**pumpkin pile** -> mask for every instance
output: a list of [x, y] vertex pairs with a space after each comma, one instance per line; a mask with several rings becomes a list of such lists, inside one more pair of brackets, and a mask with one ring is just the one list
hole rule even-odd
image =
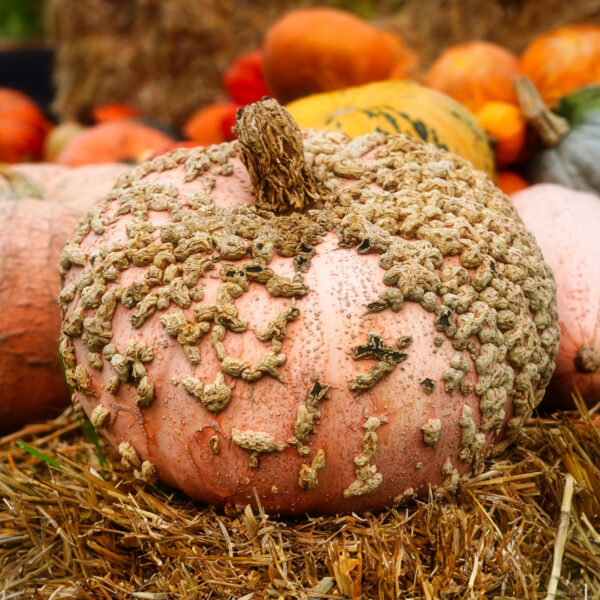
[[16, 90], [0, 88], [0, 163], [21, 163], [47, 161], [73, 167], [94, 164], [122, 162], [135, 163], [157, 151], [174, 144], [175, 140], [157, 127], [137, 121], [139, 114], [132, 108], [122, 105], [100, 105], [94, 112], [95, 124], [88, 127], [74, 121], [69, 121], [53, 126], [36, 103], [26, 95]]
[[272, 99], [246, 106], [235, 127], [239, 141], [203, 149], [179, 150], [144, 163], [121, 177], [112, 192], [79, 224], [59, 259], [64, 283], [59, 299], [63, 314], [60, 349], [74, 398], [141, 481], [158, 478], [200, 500], [218, 505], [256, 503], [278, 513], [365, 511], [406, 500], [434, 488], [453, 490], [464, 475], [481, 468], [484, 457], [511, 442], [540, 400], [552, 374], [558, 343], [554, 281], [534, 240], [524, 228], [511, 204], [484, 174], [461, 159], [406, 136], [376, 133], [352, 139], [342, 132], [301, 132], [287, 111]]

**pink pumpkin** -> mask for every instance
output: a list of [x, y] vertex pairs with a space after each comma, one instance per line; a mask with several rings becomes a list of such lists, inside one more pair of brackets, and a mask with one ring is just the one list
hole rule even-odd
[[56, 298], [61, 288], [57, 262], [63, 246], [81, 216], [87, 212], [94, 202], [104, 197], [118, 176], [128, 169], [125, 165], [102, 165], [72, 169], [56, 165], [39, 163], [24, 163], [0, 169], [0, 435], [32, 422], [52, 417], [69, 404], [69, 395], [59, 363], [58, 346], [61, 318]]
[[[38, 192], [33, 194], [43, 199], [47, 199], [70, 208], [80, 216], [86, 214], [93, 204], [102, 199], [118, 178], [122, 174], [132, 167], [122, 163], [106, 163], [94, 165], [87, 165], [73, 168], [50, 163], [22, 163], [10, 167], [10, 172], [25, 177], [16, 185], [31, 185]], [[10, 193], [6, 188], [6, 184], [0, 181], [0, 193]]]
[[556, 408], [574, 408], [572, 396], [576, 385], [590, 407], [600, 400], [600, 269], [598, 261], [600, 256], [600, 238], [597, 231], [600, 221], [600, 197], [553, 184], [539, 184], [512, 195], [513, 202], [525, 224], [535, 236], [546, 261], [553, 270], [557, 288], [558, 320], [561, 332], [561, 339], [556, 362], [556, 370], [550, 384], [547, 404]]
[[[484, 175], [459, 158], [408, 137], [371, 134], [352, 141], [341, 132], [300, 132], [288, 113], [272, 99], [245, 108], [236, 129], [239, 142], [171, 153], [142, 164], [122, 177], [108, 197], [66, 245], [60, 262], [65, 283], [59, 299], [63, 312], [61, 350], [75, 398], [142, 481], [157, 477], [202, 501], [217, 504], [255, 502], [256, 494], [265, 508], [278, 513], [333, 513], [377, 509], [435, 489], [454, 490], [463, 475], [481, 468], [486, 455], [513, 440], [539, 400], [550, 377], [558, 341], [553, 282], [531, 235], [525, 231], [510, 203]], [[533, 316], [545, 314], [549, 320], [536, 328]]]

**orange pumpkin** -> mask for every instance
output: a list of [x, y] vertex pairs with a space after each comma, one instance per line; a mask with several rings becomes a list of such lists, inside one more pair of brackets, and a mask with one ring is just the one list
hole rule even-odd
[[595, 25], [569, 25], [547, 32], [530, 43], [521, 56], [521, 71], [530, 78], [547, 104], [551, 104], [559, 99], [588, 84], [600, 82], [600, 27]]
[[14, 163], [39, 159], [41, 155], [44, 139], [51, 126], [38, 105], [25, 94], [16, 90], [5, 88], [0, 88], [0, 161]]
[[477, 119], [488, 135], [492, 144], [496, 165], [500, 167], [504, 167], [517, 161], [522, 155], [526, 143], [527, 123], [519, 107], [509, 103], [495, 101], [486, 103], [476, 114]]
[[502, 171], [497, 174], [496, 184], [505, 194], [509, 195], [524, 189], [529, 185], [525, 179], [516, 173], [511, 171]]
[[231, 130], [235, 122], [236, 111], [241, 106], [237, 102], [225, 101], [212, 104], [198, 110], [184, 125], [182, 129], [185, 136], [191, 140], [203, 145], [209, 145], [231, 140], [235, 137]]
[[[267, 31], [263, 47], [265, 81], [277, 99], [286, 102], [315, 93], [335, 90], [388, 78], [393, 70], [395, 78], [407, 77], [415, 63], [414, 54], [397, 35], [377, 29], [365, 20], [341, 10], [324, 7], [293, 10], [279, 20]], [[404, 64], [404, 74], [400, 72]]]
[[426, 85], [450, 95], [474, 112], [480, 110], [486, 102], [499, 101], [517, 104], [517, 98], [512, 85], [513, 78], [520, 73], [520, 66], [518, 57], [507, 49], [494, 43], [485, 41], [473, 41], [449, 47], [432, 65], [425, 78]]
[[112, 103], [110, 104], [105, 104], [97, 107], [92, 110], [92, 117], [96, 123], [99, 123], [132, 118], [141, 116], [138, 110], [130, 106], [117, 103]]
[[68, 166], [78, 166], [110, 162], [137, 162], [145, 153], [151, 153], [174, 142], [172, 138], [152, 127], [134, 121], [122, 120], [98, 124], [86, 129], [71, 139], [57, 157], [56, 162]]

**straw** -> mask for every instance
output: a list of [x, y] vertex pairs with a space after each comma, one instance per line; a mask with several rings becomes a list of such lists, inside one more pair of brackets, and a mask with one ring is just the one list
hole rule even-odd
[[[597, 409], [589, 411], [579, 396], [575, 396], [579, 411], [529, 420], [518, 443], [488, 464], [483, 473], [446, 497], [419, 500], [405, 506], [376, 513], [285, 519], [266, 514], [261, 505], [220, 509], [201, 504], [162, 484], [140, 486], [121, 465], [118, 457], [102, 437], [94, 440], [70, 409], [52, 422], [29, 426], [0, 440], [0, 589], [7, 598], [128, 598], [319, 599], [323, 598], [384, 599], [473, 599], [600, 598], [600, 418]], [[569, 505], [569, 486], [576, 490]]]

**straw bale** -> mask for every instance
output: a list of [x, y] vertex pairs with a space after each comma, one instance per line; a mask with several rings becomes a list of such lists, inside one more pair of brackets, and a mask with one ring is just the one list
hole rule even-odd
[[[518, 52], [536, 35], [552, 27], [579, 21], [600, 23], [600, 0], [545, 0], [543, 11], [536, 0], [377, 0], [224, 0], [48, 0], [48, 17], [56, 49], [54, 79], [57, 95], [52, 108], [58, 118], [88, 120], [93, 107], [106, 102], [123, 102], [138, 108], [146, 116], [172, 126], [180, 126], [197, 108], [226, 97], [221, 82], [223, 72], [234, 57], [259, 46], [268, 26], [288, 9], [317, 4], [328, 4], [355, 11], [372, 20], [379, 26], [396, 31], [419, 53], [421, 73], [425, 71], [438, 54], [449, 45], [473, 39], [490, 39]], [[135, 56], [135, 70], [131, 70], [130, 56]]]
[[70, 40], [75, 40], [87, 35], [122, 34], [132, 29], [135, 18], [136, 0], [61, 0], [57, 2], [51, 1], [47, 13], [47, 22], [56, 39], [63, 41]]
[[381, 12], [377, 3], [378, 13], [374, 19], [377, 23], [399, 32], [410, 46], [419, 52], [421, 71], [426, 70], [439, 54], [449, 46], [473, 40], [490, 40], [506, 47], [519, 54], [531, 40], [542, 33], [563, 25], [582, 22], [600, 24], [600, 0], [573, 0], [569, 2], [561, 0], [484, 0], [406, 0], [398, 2], [390, 2], [386, 12]]
[[54, 76], [56, 92], [53, 110], [60, 120], [74, 118], [87, 121], [94, 106], [109, 102], [124, 102], [136, 107], [146, 116], [169, 125], [179, 126], [199, 107], [225, 97], [221, 82], [224, 70], [234, 57], [259, 45], [266, 27], [291, 6], [302, 6], [305, 2], [260, 0], [250, 3], [237, 0], [224, 0], [217, 2], [210, 0], [127, 0], [121, 9], [118, 0], [50, 0], [48, 7], [49, 20], [56, 49]]
[[[545, 597], [553, 567], [552, 558], [560, 521], [563, 537], [555, 572], [560, 572], [556, 598], [600, 598], [600, 404], [589, 412], [579, 397], [579, 412], [530, 419], [517, 445], [488, 463], [483, 473], [444, 498], [432, 498], [378, 513], [332, 517], [307, 516], [287, 521], [246, 505], [219, 510], [193, 501], [162, 484], [136, 483], [106, 442], [98, 440], [88, 421], [80, 421], [71, 408], [53, 421], [27, 427], [0, 440], [0, 590], [9, 598], [196, 598], [254, 600], [269, 598], [303, 600], [322, 598], [446, 600], [455, 599], [533, 599]], [[574, 478], [574, 499], [561, 518], [561, 506], [567, 473]]]

